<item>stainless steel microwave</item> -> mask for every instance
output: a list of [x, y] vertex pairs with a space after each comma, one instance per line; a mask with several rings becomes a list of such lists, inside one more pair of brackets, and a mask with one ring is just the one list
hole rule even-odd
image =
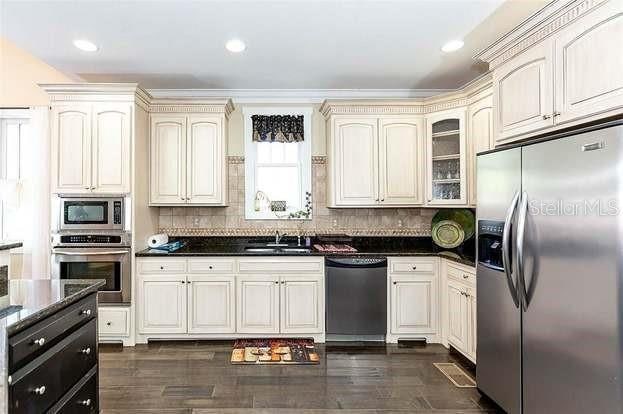
[[120, 231], [124, 230], [125, 216], [125, 199], [121, 196], [112, 196], [108, 197], [104, 196], [93, 197], [85, 196], [66, 196], [62, 195], [57, 198], [58, 222], [57, 228], [59, 231], [74, 230], [113, 230]]

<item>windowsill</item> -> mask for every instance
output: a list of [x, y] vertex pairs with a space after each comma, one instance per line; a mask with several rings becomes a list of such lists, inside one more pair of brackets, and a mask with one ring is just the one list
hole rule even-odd
[[24, 244], [20, 241], [14, 240], [0, 240], [0, 251], [4, 250], [8, 250], [22, 247], [23, 245]]
[[279, 217], [273, 212], [246, 212], [245, 216], [245, 220], [269, 220], [292, 221], [312, 221], [312, 215], [308, 218], [288, 218], [287, 216], [290, 212], [278, 212], [277, 214], [283, 215], [287, 217]]

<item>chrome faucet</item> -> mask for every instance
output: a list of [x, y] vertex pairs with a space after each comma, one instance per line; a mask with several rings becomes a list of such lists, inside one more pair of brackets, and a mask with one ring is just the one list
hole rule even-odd
[[278, 230], [276, 230], [275, 235], [275, 244], [277, 245], [281, 244], [281, 242], [282, 238], [286, 236], [286, 233], [280, 234]]

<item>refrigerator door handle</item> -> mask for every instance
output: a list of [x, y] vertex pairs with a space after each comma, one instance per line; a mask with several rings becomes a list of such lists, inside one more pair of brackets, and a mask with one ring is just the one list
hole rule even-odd
[[525, 229], [528, 206], [528, 197], [526, 192], [523, 192], [521, 198], [518, 216], [517, 233], [517, 259], [518, 285], [519, 283], [518, 290], [520, 293], [523, 310], [526, 311], [528, 307], [528, 299], [524, 274], [524, 249]]
[[502, 238], [502, 258], [504, 271], [511, 296], [516, 307], [519, 308], [518, 287], [513, 281], [512, 276], [511, 260], [510, 241], [511, 232], [510, 230], [511, 222], [517, 207], [520, 195], [520, 191], [517, 191], [514, 196], [508, 208], [505, 219]]

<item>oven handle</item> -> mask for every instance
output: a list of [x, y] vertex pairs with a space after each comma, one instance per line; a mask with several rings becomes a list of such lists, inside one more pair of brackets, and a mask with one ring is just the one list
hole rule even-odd
[[59, 252], [54, 252], [52, 253], [58, 255], [73, 256], [96, 256], [109, 255], [128, 254], [129, 252], [128, 250], [125, 250], [121, 251], [113, 251], [91, 252], [78, 252], [80, 253], [72, 252], [64, 252], [58, 251]]

